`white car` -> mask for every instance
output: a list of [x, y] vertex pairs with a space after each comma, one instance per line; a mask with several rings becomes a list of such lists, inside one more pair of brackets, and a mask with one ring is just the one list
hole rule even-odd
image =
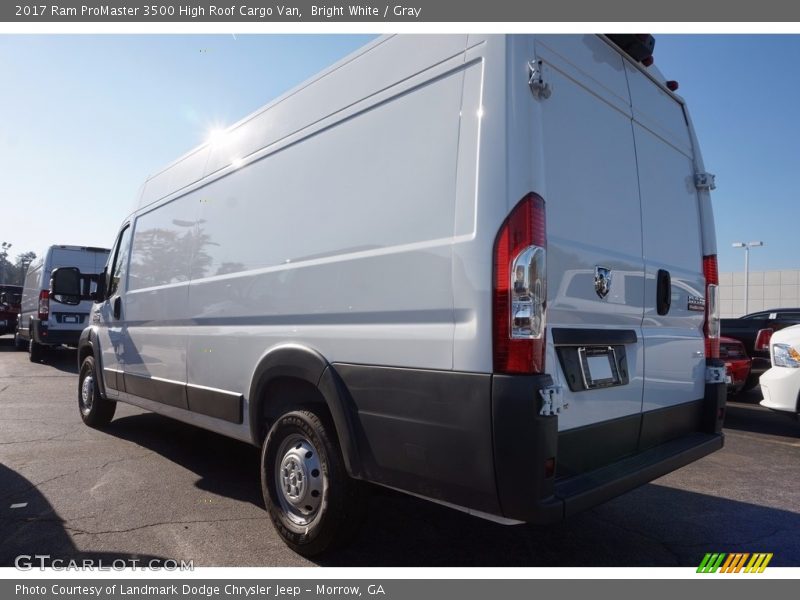
[[770, 354], [772, 367], [760, 377], [760, 384], [763, 395], [762, 406], [778, 411], [798, 414], [798, 399], [800, 395], [800, 324], [776, 332], [772, 337], [770, 343]]

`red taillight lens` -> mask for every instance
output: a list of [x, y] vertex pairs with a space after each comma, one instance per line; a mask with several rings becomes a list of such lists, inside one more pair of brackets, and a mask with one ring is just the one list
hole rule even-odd
[[544, 368], [545, 312], [546, 295], [545, 254], [546, 244], [544, 199], [532, 193], [524, 197], [516, 206], [501, 227], [494, 245], [493, 331], [494, 353], [494, 371], [501, 373], [542, 373]]
[[705, 343], [705, 354], [707, 358], [719, 358], [720, 344], [720, 322], [719, 309], [718, 286], [719, 282], [718, 273], [717, 259], [716, 255], [703, 256], [703, 270], [706, 283], [705, 321], [704, 325]]
[[47, 320], [49, 317], [49, 290], [41, 290], [39, 295], [38, 310], [38, 316], [39, 320]]
[[770, 328], [766, 328], [758, 331], [754, 347], [758, 351], [768, 351], [771, 337], [774, 332], [774, 330]]

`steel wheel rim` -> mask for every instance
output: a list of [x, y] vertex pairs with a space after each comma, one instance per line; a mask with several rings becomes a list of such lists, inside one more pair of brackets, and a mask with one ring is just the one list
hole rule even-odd
[[318, 450], [308, 438], [300, 434], [294, 434], [286, 438], [279, 447], [274, 466], [274, 479], [277, 498], [283, 511], [292, 522], [300, 526], [308, 525], [319, 515], [328, 481], [321, 466]]
[[81, 409], [84, 414], [90, 412], [93, 404], [94, 394], [94, 382], [92, 374], [88, 374], [83, 380], [81, 385], [80, 396]]

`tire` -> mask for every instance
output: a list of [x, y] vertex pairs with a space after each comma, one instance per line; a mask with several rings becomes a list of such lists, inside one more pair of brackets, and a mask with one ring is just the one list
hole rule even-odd
[[17, 350], [22, 351], [26, 350], [27, 346], [24, 341], [19, 335], [18, 331], [14, 331], [14, 345]]
[[29, 361], [37, 363], [43, 361], [46, 350], [45, 346], [34, 341], [32, 335], [28, 343], [28, 347]]
[[750, 375], [744, 385], [740, 391], [743, 392], [749, 391], [754, 388], [759, 384], [759, 377]]
[[95, 428], [99, 428], [109, 424], [113, 418], [116, 408], [116, 403], [101, 396], [97, 382], [97, 375], [93, 356], [87, 356], [81, 366], [78, 385], [78, 407], [81, 418], [86, 425]]
[[311, 557], [345, 544], [358, 530], [365, 514], [366, 503], [364, 485], [348, 476], [330, 419], [313, 408], [289, 412], [278, 418], [270, 430], [263, 444], [261, 458], [261, 481], [264, 500], [271, 519], [277, 531], [286, 544], [300, 555]]

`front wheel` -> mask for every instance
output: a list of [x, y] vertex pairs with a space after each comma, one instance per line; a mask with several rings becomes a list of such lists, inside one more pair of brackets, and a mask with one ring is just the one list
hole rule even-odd
[[78, 389], [79, 411], [83, 422], [90, 427], [97, 428], [107, 425], [113, 418], [116, 407], [116, 402], [106, 399], [101, 396], [97, 382], [97, 375], [93, 356], [87, 356], [81, 366]]
[[270, 430], [262, 447], [261, 468], [262, 491], [267, 509], [274, 526], [287, 545], [297, 553], [308, 557], [317, 555], [349, 540], [358, 529], [365, 513], [365, 501], [363, 484], [350, 478], [347, 473], [335, 435], [335, 430], [326, 415], [306, 410], [296, 410], [279, 417]]

